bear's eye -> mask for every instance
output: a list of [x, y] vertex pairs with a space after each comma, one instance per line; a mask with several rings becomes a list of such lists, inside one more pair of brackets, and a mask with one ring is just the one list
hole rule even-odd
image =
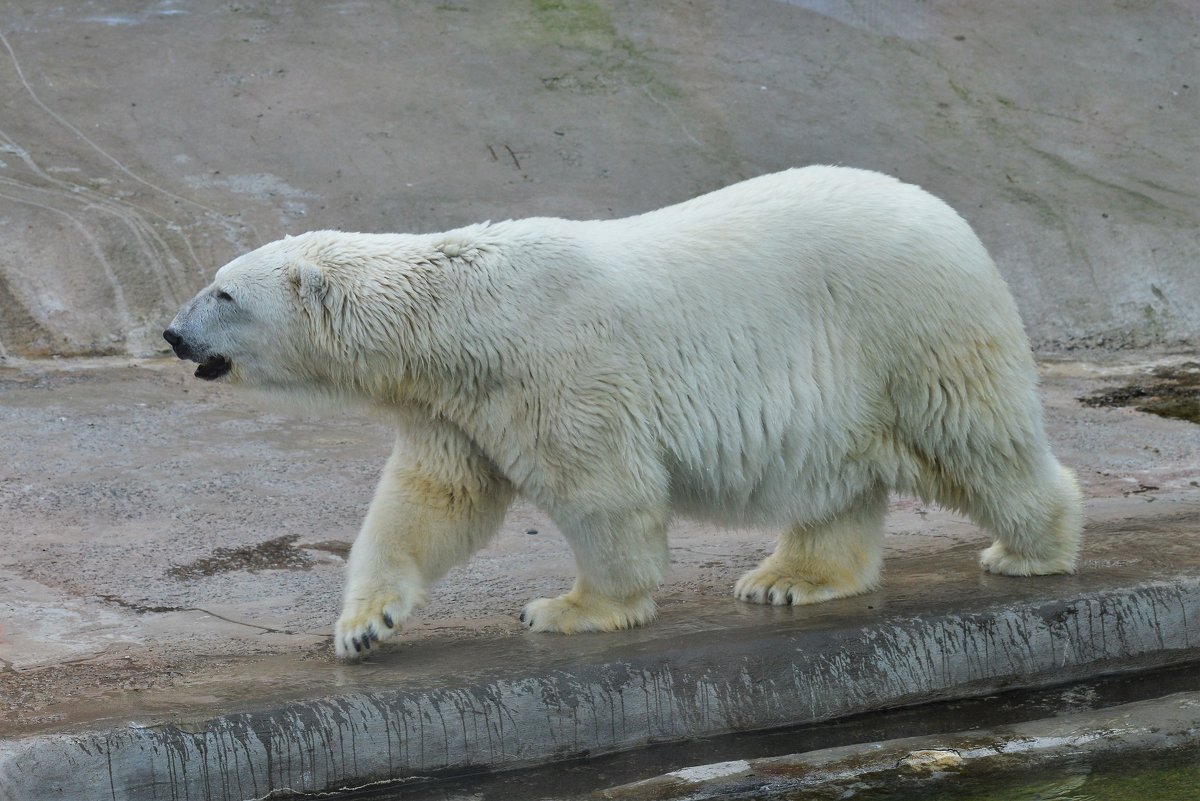
[[218, 290], [216, 293], [216, 298], [221, 301], [228, 302], [233, 302], [233, 297], [228, 293], [223, 290]]

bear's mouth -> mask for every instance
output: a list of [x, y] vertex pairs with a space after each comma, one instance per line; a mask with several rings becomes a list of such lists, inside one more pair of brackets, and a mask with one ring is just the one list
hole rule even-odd
[[198, 366], [194, 374], [198, 378], [211, 381], [221, 377], [230, 371], [232, 367], [231, 362], [219, 353], [210, 357]]

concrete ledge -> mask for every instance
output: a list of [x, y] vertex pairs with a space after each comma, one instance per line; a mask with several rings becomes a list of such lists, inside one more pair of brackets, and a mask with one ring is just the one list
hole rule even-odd
[[949, 792], [962, 783], [984, 780], [992, 790], [1033, 771], [1068, 764], [1077, 767], [1137, 755], [1161, 757], [1170, 751], [1200, 747], [1200, 693], [1188, 692], [1101, 710], [995, 728], [840, 747], [781, 757], [734, 761], [687, 768], [666, 775], [600, 792], [596, 796], [614, 801], [705, 801], [709, 799], [766, 801], [799, 797], [834, 798], [884, 792], [888, 798], [922, 798], [931, 791]]
[[811, 620], [719, 632], [697, 631], [668, 638], [622, 639], [584, 663], [564, 664], [575, 649], [512, 653], [512, 641], [459, 643], [454, 657], [462, 664], [505, 665], [465, 683], [460, 675], [423, 675], [402, 689], [381, 688], [331, 694], [193, 720], [97, 724], [82, 731], [38, 735], [0, 743], [0, 797], [7, 799], [96, 798], [149, 799], [185, 797], [244, 800], [355, 789], [455, 771], [505, 769], [662, 742], [827, 720], [869, 710], [1053, 684], [1108, 672], [1148, 668], [1200, 659], [1200, 578], [1190, 576], [1022, 603], [994, 604], [982, 599], [953, 614], [886, 614], [864, 625]]

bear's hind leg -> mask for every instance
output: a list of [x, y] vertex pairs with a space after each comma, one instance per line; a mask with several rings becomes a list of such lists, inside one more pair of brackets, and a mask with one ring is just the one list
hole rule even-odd
[[842, 513], [828, 520], [795, 526], [782, 534], [775, 552], [736, 582], [734, 593], [738, 599], [754, 603], [778, 605], [802, 605], [856, 595], [874, 590], [879, 584], [882, 568], [883, 519], [887, 509], [887, 495], [883, 490], [872, 491]]
[[988, 491], [972, 493], [965, 510], [978, 522], [994, 534], [995, 542], [981, 553], [981, 564], [988, 572], [1013, 576], [1075, 573], [1080, 545], [1082, 525], [1082, 507], [1081, 494], [1073, 474], [1046, 453], [1042, 468], [1025, 482], [1008, 482], [1008, 486], [989, 487]]
[[578, 575], [572, 591], [557, 597], [537, 599], [526, 604], [520, 620], [533, 631], [572, 633], [591, 631], [613, 631], [642, 625], [655, 619], [656, 607], [652, 594], [662, 582], [669, 560], [666, 531], [669, 514], [664, 507], [592, 513], [572, 520], [560, 520], [560, 525], [574, 552]]

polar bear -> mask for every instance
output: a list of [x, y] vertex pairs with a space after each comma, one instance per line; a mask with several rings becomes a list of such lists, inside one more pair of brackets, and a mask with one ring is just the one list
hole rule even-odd
[[1047, 445], [1032, 354], [1011, 294], [971, 227], [947, 205], [921, 189], [875, 172], [810, 166], [755, 178], [667, 208], [625, 219], [590, 222], [543, 218], [487, 223], [436, 234], [400, 235], [317, 231], [264, 245], [219, 269], [213, 283], [183, 307], [164, 335], [179, 357], [200, 363], [195, 373], [306, 400], [365, 401], [394, 419], [399, 435], [352, 551], [334, 650], [351, 660], [392, 635], [428, 599], [427, 588], [495, 535], [515, 494], [528, 498], [551, 516], [573, 548], [578, 577], [569, 593], [527, 603], [520, 619], [534, 631], [610, 631], [647, 623], [655, 616], [654, 594], [668, 567], [667, 527], [674, 514], [782, 530], [776, 551], [736, 582], [735, 597], [759, 604], [799, 605], [869, 592], [880, 584], [883, 522], [889, 491], [907, 493], [963, 512], [995, 538], [980, 559], [990, 572], [1018, 576], [1075, 571], [1082, 521], [1079, 489]]

